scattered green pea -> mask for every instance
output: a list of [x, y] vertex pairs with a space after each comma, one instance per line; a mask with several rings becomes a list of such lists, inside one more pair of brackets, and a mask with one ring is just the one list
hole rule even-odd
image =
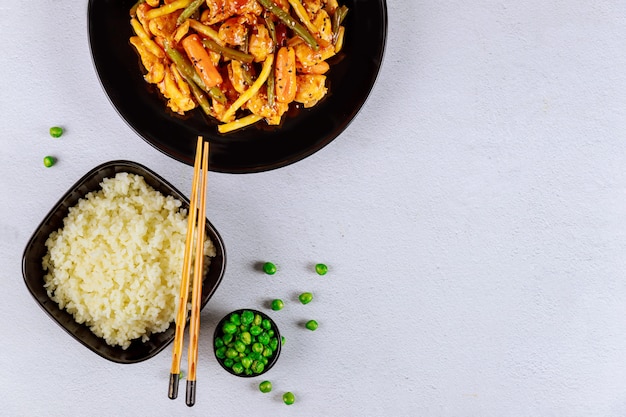
[[266, 274], [271, 275], [275, 274], [277, 270], [276, 265], [271, 262], [265, 262], [263, 265], [263, 270]]
[[180, 371], [179, 374], [179, 380], [181, 380], [185, 377], [185, 373], [182, 371]]
[[314, 320], [309, 320], [305, 325], [306, 328], [313, 331], [317, 329], [318, 327], [318, 323]]
[[272, 388], [272, 386], [271, 382], [266, 380], [267, 381], [262, 381], [259, 385], [259, 390], [264, 393], [268, 393], [271, 392]]
[[283, 336], [281, 336], [281, 345], [284, 345], [286, 341], [285, 337]]
[[313, 297], [312, 293], [308, 292], [305, 292], [299, 295], [299, 299], [301, 303], [306, 305], [312, 301]]
[[43, 163], [45, 167], [51, 167], [56, 163], [56, 159], [54, 157], [50, 156], [45, 156], [43, 159]]
[[291, 392], [285, 392], [282, 397], [283, 398], [283, 402], [287, 405], [292, 405], [295, 401], [295, 397], [293, 393]]
[[322, 263], [319, 263], [315, 265], [315, 271], [316, 271], [318, 275], [324, 275], [327, 273], [328, 269], [327, 265], [326, 265]]
[[49, 129], [49, 131], [50, 135], [55, 138], [59, 138], [63, 133], [63, 128], [62, 128], [58, 126], [54, 126]]
[[284, 302], [283, 301], [279, 299], [276, 299], [272, 301], [271, 306], [272, 310], [277, 311], [282, 310], [284, 306]]

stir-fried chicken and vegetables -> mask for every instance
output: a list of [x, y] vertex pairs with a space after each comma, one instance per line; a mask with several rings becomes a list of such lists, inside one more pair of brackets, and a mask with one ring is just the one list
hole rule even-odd
[[345, 5], [340, 6], [336, 0], [139, 0], [130, 11], [130, 22], [135, 34], [129, 40], [137, 51], [146, 70], [145, 81], [157, 86], [172, 111], [181, 114], [199, 107], [209, 116], [219, 121], [218, 130], [225, 133], [265, 120], [268, 125], [279, 125], [285, 113], [294, 102], [308, 109], [316, 104], [327, 94], [326, 75], [330, 68], [328, 60], [342, 49], [345, 29], [342, 23], [349, 9]]

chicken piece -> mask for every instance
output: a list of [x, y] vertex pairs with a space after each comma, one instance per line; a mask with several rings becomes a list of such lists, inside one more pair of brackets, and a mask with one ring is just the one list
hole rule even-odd
[[335, 54], [334, 46], [331, 44], [324, 47], [320, 47], [317, 51], [313, 50], [310, 46], [303, 42], [299, 42], [294, 48], [296, 57], [301, 64], [306, 67], [311, 67], [331, 57]]
[[322, 0], [302, 0], [302, 4], [305, 8], [309, 14], [311, 16], [315, 15], [322, 7]]
[[181, 9], [174, 12], [163, 16], [161, 16], [148, 20], [148, 27], [150, 31], [154, 36], [159, 37], [166, 39], [172, 39], [177, 29], [177, 22], [178, 16], [182, 13]]
[[260, 25], [255, 25], [255, 29], [250, 37], [249, 48], [249, 53], [254, 56], [254, 62], [263, 62], [267, 57], [272, 52], [274, 48], [274, 44], [268, 30], [266, 26], [259, 24]]
[[328, 44], [332, 43], [333, 39], [333, 35], [332, 24], [331, 19], [326, 11], [321, 8], [315, 15], [312, 21], [313, 26], [317, 29], [317, 34], [322, 42], [323, 43]]
[[[183, 114], [187, 111], [192, 110], [196, 105], [189, 93], [189, 87], [180, 76], [177, 80], [176, 69], [172, 63], [172, 67], [167, 67], [163, 80], [157, 84], [161, 92], [168, 100], [167, 106], [173, 111], [179, 114]], [[179, 82], [184, 84], [184, 87], [179, 84]]]
[[162, 81], [165, 73], [164, 70], [164, 62], [146, 48], [144, 44], [138, 36], [132, 36], [129, 41], [136, 49], [139, 55], [143, 65], [147, 72], [144, 76], [144, 79], [149, 83], [156, 84]]
[[247, 20], [245, 16], [230, 17], [222, 23], [218, 31], [218, 37], [223, 43], [237, 46], [242, 45], [246, 42], [248, 33]]
[[207, 25], [212, 25], [224, 21], [232, 16], [246, 14], [252, 14], [258, 16], [263, 12], [262, 6], [255, 0], [207, 0], [208, 12], [205, 11], [202, 15], [201, 22]]
[[287, 103], [280, 103], [275, 101], [273, 107], [269, 104], [265, 90], [261, 90], [250, 99], [244, 106], [254, 114], [265, 118], [268, 125], [276, 125], [280, 124], [283, 114], [288, 110], [289, 106]]
[[305, 108], [309, 108], [313, 106], [326, 95], [327, 89], [325, 85], [326, 79], [326, 75], [303, 74], [297, 76], [297, 89], [294, 101], [298, 102], [303, 104]]
[[248, 85], [244, 73], [244, 69], [242, 63], [233, 59], [227, 66], [228, 70], [228, 77], [230, 81], [232, 86], [237, 93], [241, 94], [248, 89]]

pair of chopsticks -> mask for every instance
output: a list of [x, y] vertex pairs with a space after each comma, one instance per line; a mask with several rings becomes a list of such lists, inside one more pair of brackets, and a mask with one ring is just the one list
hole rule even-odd
[[191, 407], [195, 404], [196, 388], [196, 376], [198, 352], [198, 344], [204, 251], [206, 216], [206, 192], [208, 168], [209, 142], [204, 142], [202, 137], [198, 137], [194, 165], [194, 169], [186, 238], [182, 276], [177, 314], [175, 323], [176, 327], [169, 384], [168, 395], [171, 400], [177, 398], [180, 373], [180, 364], [184, 339], [184, 332], [187, 319], [187, 308], [189, 289], [190, 272], [192, 265], [192, 248], [194, 244], [194, 230], [196, 230], [195, 247], [191, 301], [192, 305], [189, 329], [188, 363], [186, 393], [186, 404]]

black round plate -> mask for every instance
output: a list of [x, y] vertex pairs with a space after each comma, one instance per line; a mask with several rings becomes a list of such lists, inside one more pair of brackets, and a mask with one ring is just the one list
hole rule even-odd
[[223, 136], [217, 132], [215, 123], [209, 120], [197, 109], [182, 117], [168, 110], [159, 92], [143, 80], [143, 68], [136, 52], [129, 42], [132, 31], [130, 24], [129, 10], [136, 0], [90, 0], [88, 7], [88, 30], [93, 61], [103, 87], [113, 105], [125, 121], [145, 140], [157, 149], [173, 158], [189, 165], [193, 165], [196, 140], [199, 135], [211, 142], [210, 169], [217, 172], [240, 173], [260, 172], [285, 166], [298, 161], [314, 153], [335, 139], [355, 117], [367, 98], [374, 84], [382, 62], [387, 34], [387, 11], [385, 0], [345, 0], [340, 2], [350, 9], [344, 23], [346, 31], [343, 51], [331, 61], [331, 70], [327, 73], [329, 92], [327, 97], [311, 109], [293, 109], [283, 117], [284, 121], [280, 126], [269, 127], [263, 122]]

